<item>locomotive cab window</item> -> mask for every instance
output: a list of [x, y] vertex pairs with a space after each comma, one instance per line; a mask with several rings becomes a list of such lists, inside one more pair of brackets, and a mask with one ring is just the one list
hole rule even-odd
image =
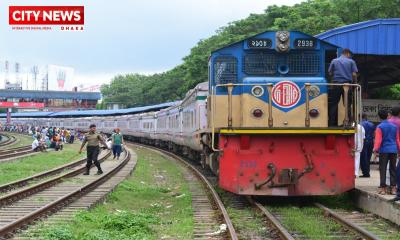
[[237, 60], [235, 57], [231, 56], [222, 56], [224, 57], [219, 57], [215, 58], [213, 67], [214, 69], [214, 80], [216, 84], [236, 83], [238, 78], [237, 73]]

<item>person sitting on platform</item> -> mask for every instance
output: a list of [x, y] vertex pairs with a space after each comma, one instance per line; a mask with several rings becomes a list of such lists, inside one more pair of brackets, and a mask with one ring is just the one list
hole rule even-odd
[[[376, 158], [379, 156], [380, 185], [378, 192], [379, 194], [394, 193], [396, 185], [396, 163], [398, 150], [400, 149], [399, 132], [396, 126], [388, 121], [388, 111], [384, 110], [379, 110], [378, 114], [382, 121], [377, 127], [375, 133], [375, 142], [373, 150]], [[390, 182], [390, 187], [386, 190], [386, 174], [388, 162], [389, 162]]]

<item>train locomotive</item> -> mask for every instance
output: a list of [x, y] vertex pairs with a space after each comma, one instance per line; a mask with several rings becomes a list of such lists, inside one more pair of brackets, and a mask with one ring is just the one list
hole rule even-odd
[[[73, 128], [86, 130], [90, 123], [95, 123], [99, 131], [109, 133], [118, 126], [124, 135], [133, 140], [155, 145], [186, 155], [212, 170], [218, 176], [220, 188], [241, 195], [286, 196], [335, 195], [354, 189], [354, 164], [353, 149], [358, 143], [354, 142], [355, 126], [360, 122], [361, 96], [361, 87], [355, 84], [333, 84], [328, 82], [327, 69], [330, 61], [340, 53], [341, 48], [297, 31], [268, 31], [218, 49], [212, 52], [209, 61], [209, 77], [208, 82], [201, 83], [187, 93], [183, 100], [167, 108], [158, 111], [103, 117], [88, 117], [33, 119], [15, 119], [16, 123]], [[352, 91], [351, 99], [345, 93], [339, 105], [338, 126], [328, 126], [328, 90], [333, 87], [340, 87], [346, 93]], [[352, 103], [350, 110], [347, 103], [350, 99]]]

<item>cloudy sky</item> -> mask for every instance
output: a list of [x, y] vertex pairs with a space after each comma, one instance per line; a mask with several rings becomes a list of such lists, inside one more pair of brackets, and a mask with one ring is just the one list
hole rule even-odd
[[[302, 1], [298, 0], [133, 0], [92, 0], [88, 1], [66, 0], [1, 0], [0, 8], [0, 88], [4, 81], [4, 60], [21, 63], [22, 69], [26, 71], [34, 65], [44, 66], [51, 64], [71, 67], [75, 69], [75, 81], [80, 84], [91, 85], [109, 82], [114, 74], [131, 72], [146, 73], [161, 72], [170, 69], [181, 62], [181, 60], [198, 41], [213, 35], [218, 28], [230, 22], [247, 17], [251, 13], [261, 13], [270, 5], [292, 5]], [[9, 5], [85, 5], [85, 24], [83, 32], [64, 32], [53, 26], [53, 31], [20, 31], [12, 30], [8, 23], [8, 9]]]

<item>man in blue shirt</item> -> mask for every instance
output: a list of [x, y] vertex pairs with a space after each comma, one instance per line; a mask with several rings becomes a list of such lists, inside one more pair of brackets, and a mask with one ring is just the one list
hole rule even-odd
[[[345, 48], [342, 52], [341, 56], [335, 59], [333, 59], [329, 67], [328, 71], [332, 79], [332, 83], [337, 83], [341, 84], [346, 83], [357, 83], [357, 76], [356, 74], [358, 71], [355, 61], [351, 59], [351, 53], [349, 49]], [[344, 91], [342, 86], [333, 86], [330, 88], [329, 95], [328, 111], [329, 119], [329, 126], [337, 126], [338, 122], [338, 104], [342, 95], [344, 95]], [[348, 96], [348, 107], [347, 105], [349, 119], [351, 119], [352, 92], [350, 88]]]
[[364, 128], [365, 132], [365, 138], [363, 148], [361, 153], [360, 162], [362, 173], [363, 175], [359, 177], [370, 177], [370, 160], [372, 155], [373, 147], [373, 141], [374, 137], [375, 125], [371, 122], [367, 120], [367, 116], [364, 112], [362, 115], [362, 119], [361, 124]]
[[[397, 126], [392, 123], [388, 121], [389, 116], [387, 111], [382, 109], [377, 112], [382, 121], [377, 127], [375, 133], [375, 141], [373, 150], [375, 154], [375, 158], [379, 156], [380, 185], [378, 193], [385, 195], [386, 193], [393, 194], [396, 186], [396, 164], [397, 154], [400, 147], [399, 132]], [[389, 162], [390, 183], [390, 187], [386, 190], [386, 176], [387, 166]]]

